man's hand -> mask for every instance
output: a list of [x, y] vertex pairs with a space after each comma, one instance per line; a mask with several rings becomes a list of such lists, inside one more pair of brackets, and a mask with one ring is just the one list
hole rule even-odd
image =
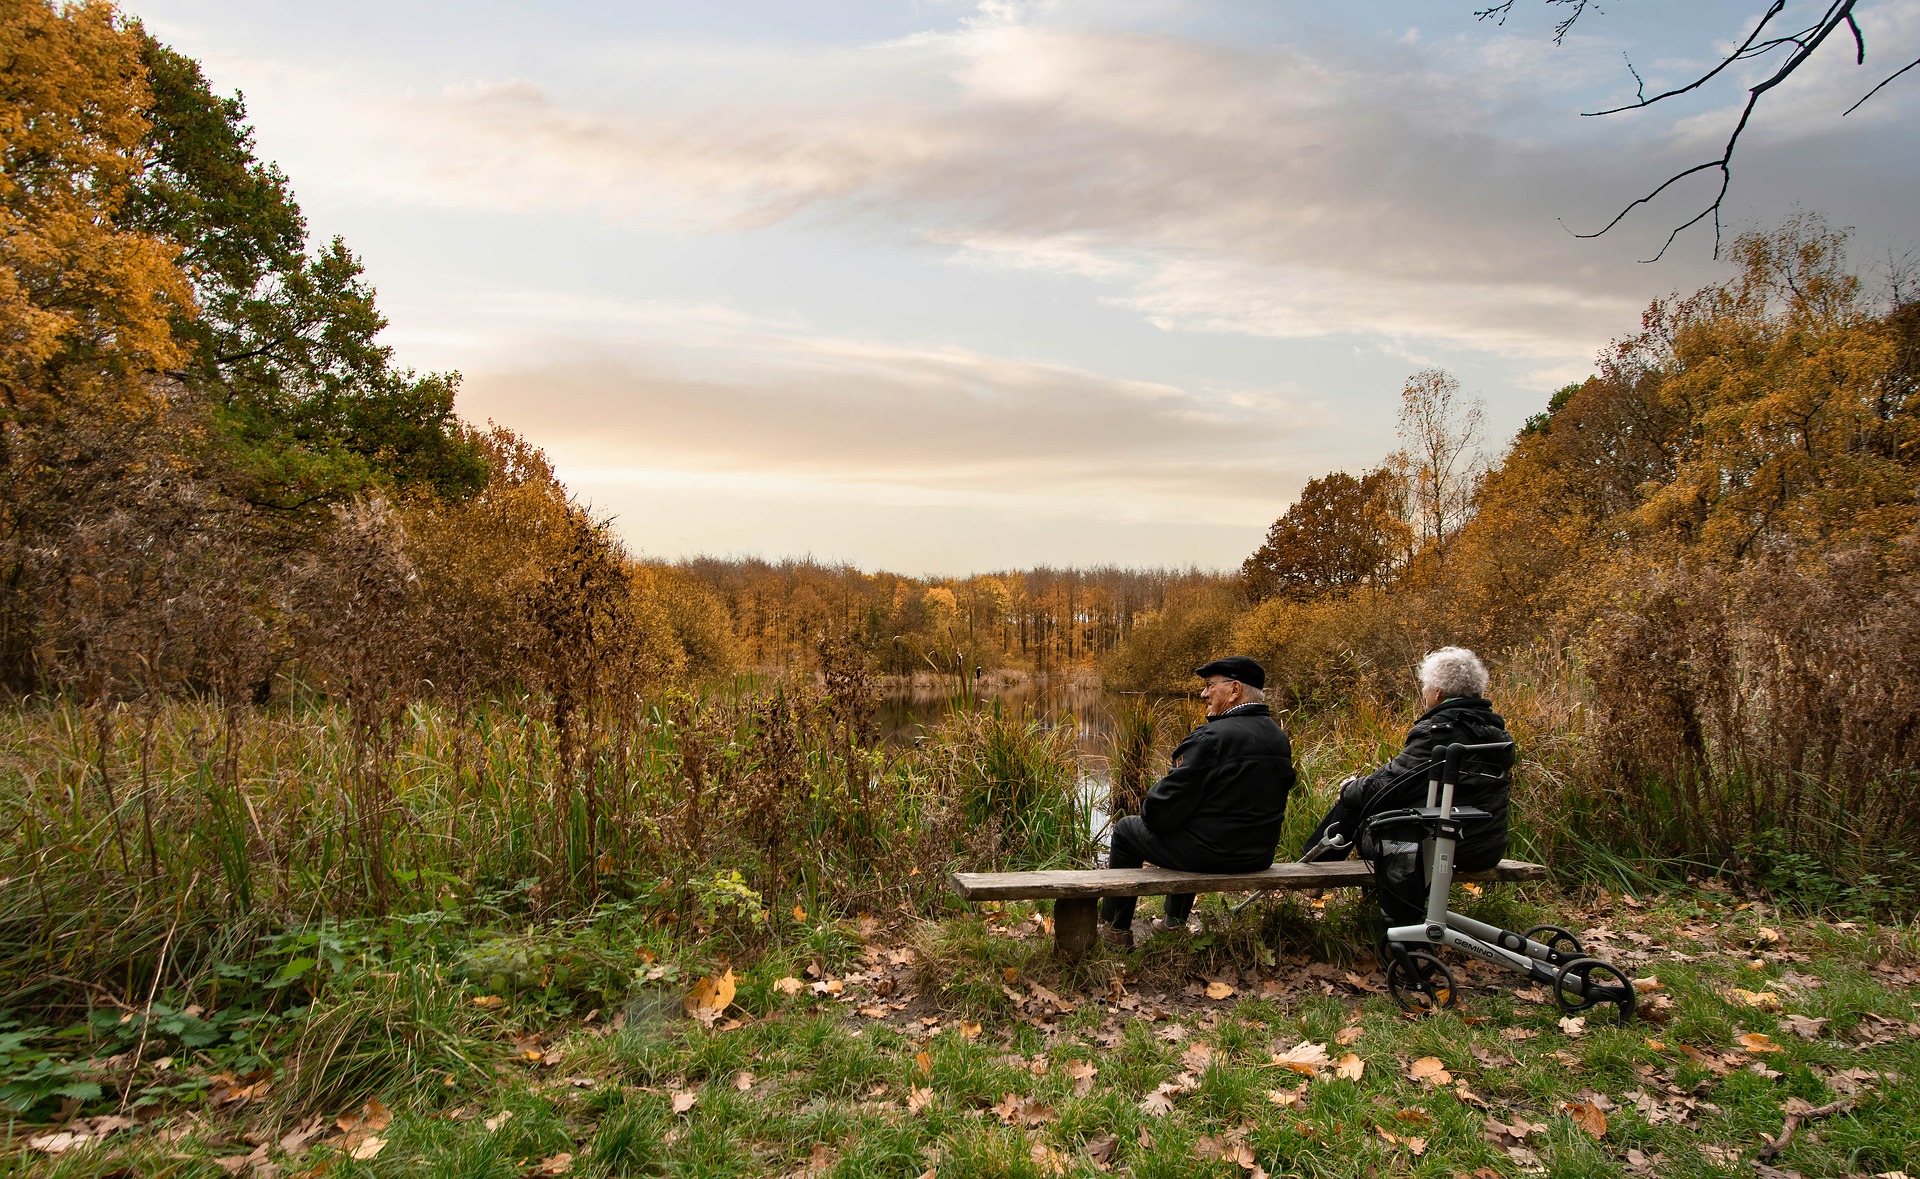
[[1349, 776], [1341, 782], [1338, 788], [1338, 793], [1341, 801], [1349, 803], [1358, 803], [1370, 776], [1366, 774], [1356, 773]]

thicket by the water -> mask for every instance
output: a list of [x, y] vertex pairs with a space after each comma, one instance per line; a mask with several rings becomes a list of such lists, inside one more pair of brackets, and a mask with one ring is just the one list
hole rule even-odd
[[1845, 262], [1845, 236], [1804, 215], [1775, 232], [1745, 235], [1731, 253], [1740, 273], [1726, 283], [1652, 305], [1639, 333], [1614, 344], [1589, 380], [1560, 390], [1490, 465], [1478, 462], [1478, 416], [1446, 373], [1417, 373], [1405, 391], [1401, 449], [1362, 477], [1336, 472], [1311, 484], [1246, 564], [1239, 594], [1216, 593], [1144, 623], [1107, 665], [1111, 683], [1175, 689], [1199, 659], [1230, 647], [1263, 659], [1287, 703], [1306, 711], [1351, 707], [1356, 699], [1405, 700], [1420, 653], [1445, 642], [1471, 645], [1490, 656], [1497, 707], [1548, 691], [1578, 719], [1556, 767], [1525, 765], [1518, 789], [1557, 798], [1557, 843], [1637, 858], [1683, 857], [1716, 868], [1730, 866], [1818, 902], [1854, 885], [1910, 891], [1920, 830], [1920, 622], [1920, 303], [1897, 270], [1883, 292], [1868, 292]]

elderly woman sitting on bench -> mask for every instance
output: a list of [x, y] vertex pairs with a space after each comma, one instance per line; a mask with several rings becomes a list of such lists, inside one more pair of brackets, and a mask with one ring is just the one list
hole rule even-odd
[[[1341, 784], [1337, 801], [1306, 842], [1309, 861], [1344, 860], [1367, 819], [1382, 812], [1425, 804], [1431, 767], [1446, 745], [1510, 742], [1512, 738], [1486, 696], [1490, 676], [1484, 664], [1471, 650], [1448, 646], [1427, 654], [1418, 671], [1423, 713], [1410, 730], [1401, 753], [1372, 773], [1352, 776]], [[1464, 765], [1455, 803], [1485, 811], [1491, 817], [1471, 827], [1456, 850], [1456, 869], [1464, 872], [1491, 868], [1499, 863], [1507, 845], [1511, 752], [1481, 755]], [[1317, 852], [1334, 835], [1341, 837]]]

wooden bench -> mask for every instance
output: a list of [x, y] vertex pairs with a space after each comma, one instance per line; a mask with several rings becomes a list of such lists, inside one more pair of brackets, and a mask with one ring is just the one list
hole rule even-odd
[[[1149, 866], [1135, 869], [1066, 870], [951, 874], [950, 885], [965, 901], [1053, 899], [1056, 954], [1071, 961], [1084, 955], [1097, 941], [1097, 905], [1099, 897], [1321, 888], [1361, 887], [1372, 882], [1371, 868], [1360, 860], [1323, 863], [1278, 863], [1257, 872], [1230, 874], [1191, 873]], [[1545, 866], [1506, 858], [1489, 871], [1455, 874], [1455, 881], [1539, 881], [1549, 877]]]

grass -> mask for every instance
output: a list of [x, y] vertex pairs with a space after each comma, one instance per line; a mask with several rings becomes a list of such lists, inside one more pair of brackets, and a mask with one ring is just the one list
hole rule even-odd
[[[350, 1115], [368, 1092], [392, 1113], [377, 1154], [355, 1160], [343, 1135], [288, 1156], [269, 1146], [275, 1165], [344, 1178], [414, 1175], [509, 1178], [562, 1167], [571, 1175], [1092, 1176], [1111, 1168], [1137, 1176], [1247, 1176], [1232, 1152], [1270, 1173], [1328, 1176], [1497, 1174], [1751, 1176], [1756, 1155], [1782, 1127], [1785, 1103], [1852, 1099], [1850, 1109], [1802, 1127], [1773, 1165], [1809, 1176], [1891, 1173], [1920, 1151], [1920, 1017], [1910, 952], [1914, 931], [1796, 921], [1710, 893], [1686, 892], [1629, 904], [1621, 898], [1580, 913], [1575, 926], [1632, 954], [1634, 974], [1657, 977], [1664, 1010], [1624, 1027], [1594, 1022], [1572, 1034], [1512, 976], [1475, 973], [1457, 1010], [1414, 1021], [1354, 984], [1298, 987], [1299, 966], [1242, 972], [1233, 996], [1218, 1002], [1186, 993], [1213, 965], [1195, 937], [1065, 974], [1051, 964], [1030, 909], [1012, 905], [986, 917], [880, 927], [836, 921], [827, 953], [797, 941], [746, 966], [727, 1024], [711, 1029], [679, 1013], [680, 985], [637, 984], [619, 1012], [557, 1018], [536, 1002], [475, 1007], [476, 989], [445, 980], [403, 1026], [433, 1026], [479, 1068], [445, 1068], [429, 1043], [416, 1058], [382, 1040], [393, 1066], [365, 1075], [355, 1096], [168, 1112], [81, 1155], [12, 1157], [49, 1175], [222, 1175], [220, 1164], [276, 1140], [311, 1110]], [[1272, 1056], [1305, 1040], [1365, 1062], [1356, 1080], [1276, 1069]], [[918, 995], [901, 1011], [864, 1015], [884, 977]], [[418, 1002], [405, 979], [359, 1001], [393, 1011]], [[786, 977], [843, 982], [837, 993], [789, 992], [773, 984]], [[1492, 893], [1480, 901], [1540, 915], [1539, 902]], [[1432, 1056], [1447, 1070], [1445, 1081], [1415, 1079], [1413, 1063]], [[1824, 1021], [1811, 1039], [1794, 1034], [1788, 1015]], [[987, 999], [981, 978], [1023, 997]], [[1035, 983], [1073, 1008], [1034, 1000]], [[1741, 991], [1777, 999], [1749, 1006]], [[540, 1035], [533, 1059], [519, 1046]]]
[[[0, 1168], [54, 1174], [503, 1175], [1091, 1175], [1111, 1167], [1135, 1175], [1352, 1174], [1744, 1174], [1790, 1099], [1855, 1105], [1801, 1130], [1775, 1164], [1807, 1175], [1880, 1174], [1915, 1153], [1918, 924], [1821, 921], [1737, 898], [1694, 865], [1649, 862], [1628, 848], [1588, 847], [1558, 886], [1494, 888], [1462, 904], [1508, 929], [1553, 919], [1590, 930], [1597, 950], [1660, 982], [1661, 1022], [1563, 1032], [1556, 1012], [1498, 978], [1468, 972], [1462, 1010], [1413, 1024], [1372, 991], [1375, 912], [1359, 894], [1273, 897], [1236, 915], [1222, 896], [1202, 899], [1203, 928], [1063, 968], [1032, 905], [961, 906], [941, 887], [947, 868], [1083, 863], [1088, 799], [1070, 733], [1017, 713], [983, 710], [954, 718], [904, 753], [858, 748], [822, 701], [746, 694], [667, 700], [632, 731], [604, 730], [560, 789], [545, 725], [515, 707], [410, 710], [385, 749], [385, 796], [347, 789], [369, 781], [344, 718], [318, 701], [238, 716], [194, 703], [114, 720], [105, 756], [80, 710], [46, 702], [0, 713], [0, 1098], [14, 1111], [0, 1142]], [[1302, 777], [1289, 807], [1282, 852], [1302, 841], [1342, 775], [1392, 753], [1406, 717], [1371, 705], [1291, 719]], [[1572, 786], [1579, 724], [1541, 695], [1517, 707], [1512, 724], [1530, 749], [1516, 841], [1549, 856], [1565, 845], [1551, 808]], [[1304, 1040], [1365, 1060], [1359, 1079], [1295, 1077], [1271, 1056]], [[688, 1019], [682, 1005], [697, 979], [725, 976], [737, 990], [717, 1028]], [[99, 1141], [58, 1155], [27, 1143], [62, 1131]], [[1459, 1084], [1434, 1087], [1407, 1074], [1433, 1056]], [[1598, 1137], [1566, 1111], [1586, 1103], [1606, 1117]], [[1781, 1051], [1742, 1053], [1739, 1036], [1766, 1033]], [[1779, 1011], [1743, 1004], [1739, 992], [1773, 992]], [[1784, 1015], [1827, 1021], [1803, 1040]], [[1214, 1003], [1203, 988], [1224, 979], [1235, 993]]]

